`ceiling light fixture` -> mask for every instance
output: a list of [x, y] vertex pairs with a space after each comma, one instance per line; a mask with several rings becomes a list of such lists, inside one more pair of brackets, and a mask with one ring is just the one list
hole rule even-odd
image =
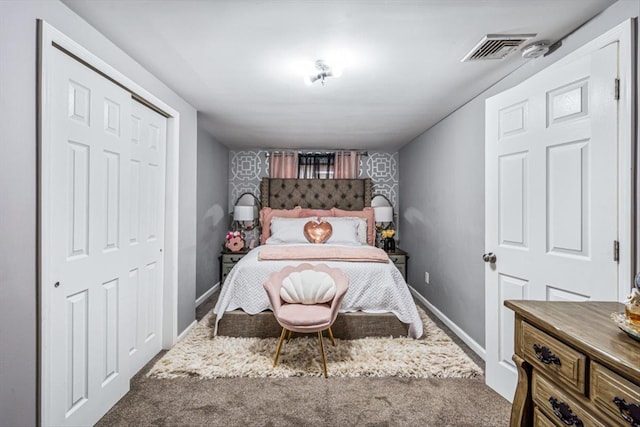
[[311, 74], [304, 77], [304, 82], [308, 85], [312, 85], [315, 81], [320, 80], [323, 86], [327, 77], [340, 77], [342, 74], [342, 69], [337, 67], [332, 67], [322, 60], [317, 60], [315, 63], [315, 71]]

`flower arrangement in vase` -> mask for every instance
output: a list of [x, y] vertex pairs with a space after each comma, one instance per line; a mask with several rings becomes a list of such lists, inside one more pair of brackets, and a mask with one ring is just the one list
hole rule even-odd
[[388, 252], [393, 251], [395, 251], [396, 247], [394, 238], [395, 234], [395, 230], [391, 229], [386, 229], [381, 231], [381, 237], [383, 240], [383, 249]]
[[243, 249], [245, 244], [242, 233], [239, 231], [229, 231], [226, 236], [226, 241], [225, 246], [229, 251], [233, 252], [237, 252]]

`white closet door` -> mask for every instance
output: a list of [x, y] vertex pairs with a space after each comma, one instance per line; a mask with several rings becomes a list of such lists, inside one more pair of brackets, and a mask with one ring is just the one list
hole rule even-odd
[[162, 349], [162, 317], [163, 261], [165, 195], [165, 160], [167, 119], [134, 100], [129, 120], [131, 128], [130, 146], [131, 156], [128, 160], [129, 180], [127, 184], [129, 193], [129, 213], [130, 225], [126, 241], [129, 253], [128, 258], [128, 273], [126, 291], [126, 301], [128, 314], [126, 346], [130, 359], [131, 377], [135, 374]]
[[496, 254], [496, 262], [486, 266], [486, 383], [508, 399], [512, 399], [516, 383], [516, 367], [511, 359], [514, 352], [514, 314], [502, 305], [505, 299], [526, 299], [556, 301], [618, 300], [619, 267], [614, 255], [614, 241], [618, 241], [618, 106], [614, 91], [618, 74], [618, 42], [602, 46], [584, 48], [571, 59], [555, 64], [519, 85], [486, 101], [486, 250]]
[[130, 378], [160, 351], [162, 332], [163, 245], [164, 239], [166, 118], [132, 100], [129, 93], [58, 50], [54, 50], [45, 80], [46, 102], [43, 112], [44, 129], [51, 133], [43, 136], [42, 159], [42, 214], [43, 275], [42, 308], [43, 425], [93, 425], [128, 391]]
[[43, 424], [60, 426], [73, 425], [92, 425], [128, 391], [129, 383], [126, 349], [121, 343], [125, 330], [123, 301], [129, 278], [128, 240], [129, 224], [128, 164], [130, 155], [130, 94], [61, 52], [57, 51], [52, 55], [46, 88], [49, 104], [45, 106], [45, 120], [50, 122], [51, 135], [42, 137], [48, 146], [43, 148], [43, 190], [49, 193], [43, 195], [43, 259], [45, 275], [43, 279]]

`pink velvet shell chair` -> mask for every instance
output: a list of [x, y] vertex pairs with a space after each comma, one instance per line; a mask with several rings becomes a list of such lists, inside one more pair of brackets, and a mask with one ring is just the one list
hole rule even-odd
[[[276, 321], [283, 327], [278, 344], [273, 364], [275, 368], [286, 333], [291, 337], [292, 332], [305, 333], [317, 333], [319, 339], [322, 356], [324, 377], [327, 377], [327, 371], [322, 332], [328, 329], [329, 336], [334, 346], [335, 342], [331, 328], [337, 317], [343, 299], [348, 288], [348, 277], [339, 269], [330, 267], [324, 264], [314, 265], [304, 263], [295, 267], [286, 267], [277, 273], [272, 273], [267, 282], [263, 285], [269, 297]], [[336, 292], [331, 301], [325, 303], [309, 304], [288, 303], [282, 299], [280, 292], [284, 279], [294, 272], [300, 272], [310, 270], [325, 272], [332, 278], [336, 286]]]

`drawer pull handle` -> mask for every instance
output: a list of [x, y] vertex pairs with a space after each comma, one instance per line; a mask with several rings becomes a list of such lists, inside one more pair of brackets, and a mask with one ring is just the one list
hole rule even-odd
[[551, 404], [554, 414], [566, 425], [570, 426], [583, 427], [583, 423], [578, 416], [573, 413], [569, 405], [564, 402], [559, 402], [555, 397], [550, 397], [548, 400]]
[[640, 427], [640, 406], [632, 403], [627, 404], [625, 400], [619, 397], [614, 397], [613, 401], [619, 409], [621, 415], [623, 419], [629, 423], [633, 427]]
[[551, 352], [549, 348], [545, 346], [540, 347], [539, 345], [533, 343], [533, 348], [537, 359], [547, 365], [553, 363], [557, 365], [561, 365], [561, 361], [555, 354]]

